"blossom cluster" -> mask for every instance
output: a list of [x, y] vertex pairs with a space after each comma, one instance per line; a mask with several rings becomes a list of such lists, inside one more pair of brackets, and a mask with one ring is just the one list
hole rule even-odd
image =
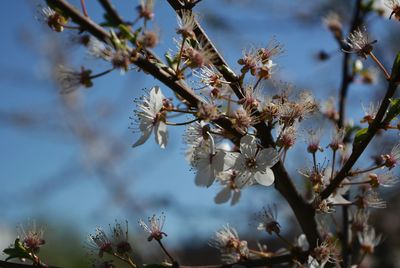
[[[140, 0], [135, 21], [119, 23], [117, 28], [112, 20], [108, 21], [109, 30], [79, 38], [91, 56], [106, 62], [110, 68], [96, 74], [82, 66], [79, 71], [60, 65], [56, 74], [63, 94], [76, 92], [79, 87], [91, 88], [93, 80], [118, 69], [122, 75], [134, 69], [143, 70], [164, 82], [174, 91], [174, 97], [166, 97], [160, 86], [153, 86], [135, 101], [131, 127], [136, 136], [132, 148], [145, 144], [153, 133], [157, 144], [163, 149], [168, 146], [168, 129], [174, 126], [185, 126], [184, 142], [187, 146], [186, 157], [195, 174], [195, 185], [208, 188], [217, 183], [221, 188], [214, 199], [215, 203], [238, 203], [243, 189], [257, 184], [267, 187], [288, 174], [285, 168], [286, 156], [299, 140], [303, 121], [320, 110], [314, 97], [309, 91], [297, 91], [286, 85], [275, 94], [271, 94], [274, 88], [268, 88], [269, 95], [264, 88], [274, 83], [278, 67], [277, 57], [283, 53], [283, 45], [274, 40], [261, 47], [250, 46], [237, 61], [237, 73], [228, 67], [199, 25], [199, 18], [192, 9], [200, 0], [177, 0], [183, 9], [177, 10], [176, 47], [165, 53], [165, 60], [158, 57], [152, 50], [159, 42], [159, 35], [152, 25], [155, 16], [153, 0]], [[329, 263], [337, 265], [343, 261], [339, 251], [339, 241], [343, 252], [348, 245], [358, 249], [364, 255], [373, 253], [382, 238], [368, 222], [372, 208], [386, 208], [386, 202], [380, 195], [380, 188], [394, 186], [399, 178], [393, 170], [400, 162], [400, 144], [394, 145], [390, 151], [378, 155], [371, 163], [364, 162], [355, 164], [360, 155], [378, 131], [400, 130], [400, 123], [394, 124], [400, 113], [400, 100], [389, 96], [390, 90], [398, 84], [398, 76], [389, 73], [374, 53], [375, 40], [371, 40], [366, 28], [360, 23], [364, 18], [354, 18], [355, 23], [345, 39], [343, 20], [337, 13], [330, 12], [322, 21], [338, 42], [341, 52], [346, 52], [342, 91], [359, 77], [365, 85], [376, 82], [380, 72], [364, 69], [362, 60], [371, 59], [389, 83], [388, 97], [379, 102], [363, 106], [364, 116], [359, 120], [360, 126], [345, 119], [344, 107], [335, 108], [332, 100], [328, 101], [322, 112], [333, 130], [328, 142], [321, 144], [323, 132], [319, 129], [307, 129], [306, 151], [312, 162], [308, 167], [298, 171], [304, 179], [304, 192], [288, 178], [280, 190], [294, 209], [300, 208], [309, 215], [295, 214], [306, 233], [305, 222], [316, 225], [314, 242], [308, 234], [301, 234], [294, 243], [285, 237], [278, 219], [277, 206], [267, 206], [259, 213], [257, 229], [270, 235], [274, 235], [284, 243], [286, 250], [273, 252], [264, 245], [259, 245], [259, 250], [250, 249], [246, 240], [240, 239], [237, 230], [227, 224], [217, 231], [209, 244], [219, 249], [223, 261], [230, 264], [261, 258], [268, 259], [290, 252], [293, 264], [307, 263], [308, 267], [323, 267]], [[88, 237], [88, 244], [101, 259], [105, 253], [117, 257], [136, 268], [131, 256], [132, 248], [128, 240], [128, 228], [117, 222], [108, 233], [101, 228]], [[41, 9], [42, 19], [53, 31], [61, 32], [67, 29], [92, 32], [76, 21], [69, 21], [73, 17], [46, 6]], [[169, 266], [176, 267], [176, 261], [161, 242], [168, 235], [163, 231], [165, 216], [151, 216], [146, 223], [140, 219], [139, 224], [148, 234], [147, 241], [156, 241], [170, 261]], [[36, 254], [45, 242], [41, 231], [34, 229], [21, 235], [21, 245], [36, 261]], [[335, 212], [339, 206], [350, 214], [344, 224], [341, 241], [328, 224], [335, 224]], [[386, 0], [385, 5], [391, 12], [389, 18], [400, 20], [400, 1]], [[359, 7], [363, 16], [377, 9], [372, 0], [369, 8]], [[113, 267], [112, 263], [103, 259], [97, 267]], [[330, 55], [322, 52], [320, 59], [328, 60]], [[346, 101], [342, 92], [341, 101]], [[185, 118], [175, 123], [176, 118]]]

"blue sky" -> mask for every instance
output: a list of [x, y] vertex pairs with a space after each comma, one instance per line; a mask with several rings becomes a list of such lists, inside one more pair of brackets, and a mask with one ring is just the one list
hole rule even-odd
[[[160, 85], [165, 95], [171, 95], [166, 87], [142, 73], [133, 72], [122, 75], [115, 73], [95, 81], [94, 88], [79, 91], [74, 104], [95, 132], [101, 137], [94, 146], [91, 157], [101, 156], [101, 148], [106, 148], [115, 142], [122, 149], [118, 150], [112, 177], [120, 182], [124, 191], [135, 200], [135, 204], [122, 205], [109, 194], [110, 181], [106, 182], [99, 178], [88, 160], [86, 144], [74, 134], [59, 95], [49, 74], [49, 61], [50, 49], [57, 48], [57, 43], [52, 39], [53, 33], [35, 19], [35, 5], [41, 1], [7, 1], [0, 12], [3, 55], [0, 59], [0, 111], [5, 124], [0, 129], [0, 178], [3, 196], [0, 200], [0, 225], [12, 226], [26, 219], [43, 217], [75, 226], [83, 233], [89, 233], [96, 225], [105, 226], [117, 219], [129, 219], [132, 228], [136, 228], [136, 220], [163, 211], [167, 214], [166, 229], [173, 241], [195, 234], [209, 238], [214, 231], [227, 222], [240, 228], [248, 228], [248, 217], [262, 208], [276, 195], [274, 189], [255, 187], [244, 191], [241, 202], [238, 206], [214, 205], [213, 199], [219, 187], [204, 189], [195, 187], [193, 174], [184, 158], [184, 146], [181, 136], [184, 128], [170, 129], [170, 142], [166, 150], [160, 150], [152, 138], [144, 145], [135, 149], [129, 148], [136, 137], [128, 128], [134, 107], [133, 100], [142, 93], [141, 89]], [[274, 80], [294, 83], [299, 90], [305, 86], [314, 92], [318, 100], [334, 93], [339, 84], [339, 72], [337, 66], [341, 59], [339, 52], [328, 62], [318, 63], [313, 56], [321, 49], [336, 51], [337, 47], [330, 34], [321, 24], [320, 20], [300, 23], [292, 17], [308, 12], [307, 1], [240, 1], [204, 0], [197, 10], [201, 15], [201, 20], [211, 38], [227, 60], [238, 71], [237, 61], [246, 45], [266, 45], [273, 38], [284, 44], [285, 52], [276, 62], [280, 65]], [[156, 15], [154, 27], [159, 31], [162, 41], [155, 51], [161, 54], [171, 48], [175, 49], [172, 40], [177, 22], [171, 8], [163, 1], [156, 1]], [[107, 68], [107, 64], [92, 59], [79, 48], [73, 47], [66, 53], [68, 62], [77, 68], [82, 64], [100, 71]], [[367, 87], [357, 85], [352, 88], [349, 99], [350, 106], [360, 107], [360, 102], [369, 102], [363, 93]], [[9, 123], [10, 115], [16, 113], [34, 117], [38, 121], [31, 125], [20, 126]], [[122, 0], [117, 2], [124, 18], [132, 18], [135, 14], [135, 1]], [[89, 13], [95, 20], [100, 18], [101, 14], [98, 6], [87, 1]], [[296, 170], [304, 161], [299, 162], [296, 158], [288, 158], [293, 163], [291, 172], [297, 176]], [[163, 205], [154, 205], [161, 198], [173, 205], [163, 209]], [[146, 206], [145, 211], [137, 212], [129, 209], [133, 205]], [[220, 23], [215, 28], [210, 23], [219, 16], [225, 24]], [[348, 112], [355, 116], [363, 114], [360, 108]], [[242, 217], [237, 217], [238, 213], [248, 212]], [[278, 206], [287, 207], [284, 202]], [[299, 149], [303, 148], [300, 141]]]

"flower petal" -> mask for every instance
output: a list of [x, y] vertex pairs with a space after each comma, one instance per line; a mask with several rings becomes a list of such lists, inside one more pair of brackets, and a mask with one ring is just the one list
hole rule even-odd
[[343, 197], [341, 194], [337, 193], [335, 194], [331, 194], [328, 198], [328, 202], [334, 204], [351, 204], [353, 203]]
[[167, 143], [168, 139], [167, 125], [164, 122], [160, 121], [155, 126], [155, 135], [156, 143], [159, 144], [162, 149], [164, 149]]
[[240, 141], [240, 147], [241, 155], [242, 153], [245, 157], [246, 158], [252, 158], [256, 155], [257, 149], [257, 144], [255, 140], [255, 137], [251, 135], [245, 135], [247, 136], [243, 136]]
[[232, 167], [234, 165], [228, 165], [233, 161], [229, 158], [231, 157], [225, 152], [220, 150], [216, 152], [216, 154], [212, 157], [211, 161], [212, 161], [211, 165], [214, 172], [216, 174], [225, 170], [228, 168]]
[[254, 178], [256, 182], [264, 186], [269, 186], [273, 184], [274, 180], [274, 175], [271, 169], [269, 168], [267, 168], [265, 172], [265, 173], [258, 172], [254, 173]]
[[163, 106], [163, 99], [165, 98], [161, 91], [160, 87], [156, 86], [151, 89], [149, 94], [150, 96], [150, 109], [155, 113], [160, 111]]
[[257, 162], [259, 165], [259, 161], [264, 167], [264, 165], [267, 167], [271, 167], [275, 165], [279, 160], [279, 155], [275, 149], [271, 148], [265, 148], [267, 149], [263, 149], [258, 153], [257, 158]]
[[225, 152], [224, 163], [224, 170], [230, 169], [234, 166], [236, 161], [240, 155], [240, 153], [234, 152]]
[[231, 195], [231, 189], [228, 187], [223, 187], [223, 189], [215, 196], [214, 201], [216, 204], [220, 204], [225, 203], [230, 199]]
[[234, 191], [231, 201], [231, 206], [236, 205], [234, 204], [238, 203], [239, 200], [241, 195], [241, 191]]
[[132, 147], [136, 147], [145, 143], [149, 137], [152, 131], [153, 127], [152, 125], [148, 125], [148, 127], [146, 127], [142, 126], [142, 122], [140, 126], [140, 127], [142, 134], [138, 141], [135, 142], [132, 146]]
[[201, 158], [196, 161], [196, 165], [197, 171], [195, 178], [195, 184], [198, 186], [208, 187], [211, 186], [214, 181], [215, 177], [215, 175], [209, 162], [209, 158]]
[[253, 174], [249, 172], [245, 171], [242, 173], [236, 178], [235, 183], [238, 188], [242, 188], [246, 186], [249, 186], [255, 183], [254, 182]]

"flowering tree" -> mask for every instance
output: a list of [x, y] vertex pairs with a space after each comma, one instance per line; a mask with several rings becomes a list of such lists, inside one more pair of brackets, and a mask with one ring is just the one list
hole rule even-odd
[[[159, 80], [165, 87], [154, 86], [136, 101], [137, 108], [132, 119], [132, 130], [138, 135], [133, 142], [133, 148], [142, 145], [153, 135], [157, 144], [162, 148], [168, 147], [168, 128], [175, 126], [186, 126], [184, 139], [188, 147], [187, 158], [190, 165], [196, 172], [195, 184], [204, 188], [219, 183], [222, 189], [215, 197], [216, 204], [229, 202], [233, 205], [240, 201], [241, 192], [255, 184], [267, 187], [274, 187], [290, 205], [302, 231], [294, 240], [282, 236], [275, 205], [268, 206], [260, 213], [258, 229], [282, 240], [286, 246], [283, 250], [272, 251], [262, 244], [255, 249], [239, 236], [233, 226], [225, 225], [217, 232], [209, 244], [220, 250], [223, 264], [216, 267], [230, 267], [237, 264], [245, 266], [270, 266], [279, 264], [299, 267], [360, 266], [366, 255], [372, 254], [382, 238], [368, 222], [370, 208], [384, 208], [386, 203], [379, 195], [379, 188], [394, 185], [398, 179], [393, 170], [400, 160], [400, 144], [395, 145], [392, 150], [368, 163], [358, 161], [367, 147], [378, 132], [399, 131], [400, 100], [395, 95], [400, 77], [400, 54], [396, 55], [390, 72], [373, 53], [375, 41], [369, 39], [364, 21], [376, 8], [373, 1], [355, 0], [348, 38], [344, 32], [341, 18], [335, 13], [328, 13], [323, 22], [332, 33], [343, 54], [342, 81], [339, 91], [339, 110], [329, 105], [322, 110], [310, 92], [291, 92], [288, 87], [282, 88], [278, 94], [268, 95], [262, 89], [263, 82], [273, 78], [276, 67], [275, 57], [282, 53], [282, 45], [274, 40], [265, 46], [248, 48], [237, 62], [241, 68], [238, 74], [232, 70], [199, 24], [195, 8], [202, 0], [167, 0], [178, 17], [176, 51], [167, 51], [162, 59], [151, 50], [158, 44], [158, 33], [149, 26], [155, 17], [152, 0], [141, 0], [137, 8], [137, 17], [132, 21], [123, 20], [109, 0], [98, 0], [105, 12], [105, 21], [95, 22], [87, 12], [84, 0], [80, 1], [81, 7], [75, 7], [65, 0], [47, 0], [48, 6], [41, 9], [43, 19], [54, 32], [75, 31], [91, 55], [110, 63], [110, 68], [96, 75], [86, 68], [75, 70], [62, 66], [58, 69], [58, 80], [63, 87], [61, 94], [67, 94], [83, 87], [92, 87], [95, 79], [114, 71], [126, 72], [138, 70]], [[346, 99], [349, 86], [359, 74], [366, 80], [372, 76], [362, 68], [361, 60], [371, 60], [376, 64], [387, 83], [386, 93], [379, 103], [364, 107], [365, 115], [360, 121], [365, 127], [350, 125], [345, 118]], [[305, 117], [311, 117], [321, 109], [333, 129], [330, 141], [325, 148], [320, 144], [321, 129], [308, 130], [307, 152], [312, 162], [311, 166], [300, 171], [307, 184], [305, 191], [299, 189], [286, 169], [286, 155], [296, 142], [299, 126]], [[133, 257], [134, 246], [129, 243], [127, 227], [118, 222], [110, 227], [110, 234], [99, 227], [95, 233], [89, 236], [88, 247], [97, 253], [93, 267], [114, 267], [111, 257], [121, 260], [131, 267], [142, 266]], [[12, 246], [4, 250], [9, 258], [29, 259], [36, 266], [46, 266], [37, 253], [45, 242], [42, 231], [35, 227], [28, 231], [23, 231]], [[166, 256], [166, 261], [153, 266], [184, 266], [167, 249], [162, 241], [167, 235], [163, 230], [165, 216], [153, 216], [145, 223], [142, 219], [138, 222], [148, 234], [148, 241], [156, 241]], [[400, 19], [400, 2], [389, 0], [385, 3], [391, 10], [390, 18]], [[343, 224], [334, 230], [330, 215], [339, 213]], [[170, 89], [176, 98], [168, 98], [162, 93]], [[180, 115], [186, 115], [187, 121], [173, 122]], [[322, 154], [330, 161], [322, 163], [316, 161]], [[321, 53], [320, 58], [329, 57]]]

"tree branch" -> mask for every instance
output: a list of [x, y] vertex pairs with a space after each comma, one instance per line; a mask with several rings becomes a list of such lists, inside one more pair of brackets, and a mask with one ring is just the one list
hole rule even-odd
[[[339, 92], [339, 118], [337, 124], [338, 128], [342, 128], [345, 122], [346, 100], [349, 87], [352, 82], [354, 78], [354, 74], [350, 73], [351, 55], [350, 53], [343, 53], [341, 86]], [[348, 214], [349, 206], [343, 206], [342, 209], [342, 238], [341, 236], [342, 247], [343, 267], [346, 268], [350, 265], [350, 251], [348, 242], [349, 240], [349, 212]], [[351, 24], [350, 29], [350, 33], [357, 29], [362, 23], [363, 16], [361, 13], [361, 8], [362, 0], [356, 0]], [[338, 35], [335, 35], [337, 41], [341, 49], [348, 50], [346, 43], [343, 40], [342, 34]], [[347, 192], [344, 197], [347, 199], [349, 194]]]
[[[351, 55], [350, 53], [343, 53], [342, 70], [342, 77], [340, 89], [339, 108], [339, 114], [338, 127], [341, 128], [343, 127], [345, 120], [345, 113], [346, 99], [349, 86], [355, 76], [350, 73], [349, 67], [350, 63]], [[350, 29], [350, 33], [357, 29], [361, 25], [362, 21], [361, 6], [362, 0], [357, 0], [355, 5], [353, 17]], [[348, 50], [346, 43], [343, 41], [342, 36], [337, 36], [335, 35], [341, 49]]]
[[[36, 266], [28, 264], [24, 264], [11, 262], [0, 260], [0, 268], [22, 268], [39, 267], [46, 267], [44, 266]], [[60, 268], [62, 267], [50, 266], [45, 266], [48, 268]]]
[[348, 175], [351, 169], [368, 145], [377, 132], [378, 130], [382, 128], [382, 121], [390, 104], [390, 98], [392, 98], [397, 88], [400, 75], [399, 76], [400, 72], [396, 72], [395, 76], [392, 75], [391, 79], [389, 82], [387, 91], [385, 96], [382, 101], [381, 105], [375, 118], [369, 127], [362, 141], [354, 146], [351, 155], [342, 168], [332, 181], [327, 187], [321, 194], [322, 200], [330, 196], [333, 192]]
[[[243, 92], [240, 86], [239, 79], [231, 69], [229, 68], [227, 63], [217, 49], [196, 19], [196, 26], [194, 30], [197, 39], [205, 41], [208, 46], [210, 46], [212, 52], [216, 57], [213, 63], [217, 69], [222, 75], [226, 81], [230, 82], [230, 86], [238, 98], [242, 99], [244, 96]], [[185, 9], [191, 10], [192, 5], [183, 6], [178, 0], [168, 0], [168, 2], [177, 13], [180, 16], [182, 16], [180, 10]]]

